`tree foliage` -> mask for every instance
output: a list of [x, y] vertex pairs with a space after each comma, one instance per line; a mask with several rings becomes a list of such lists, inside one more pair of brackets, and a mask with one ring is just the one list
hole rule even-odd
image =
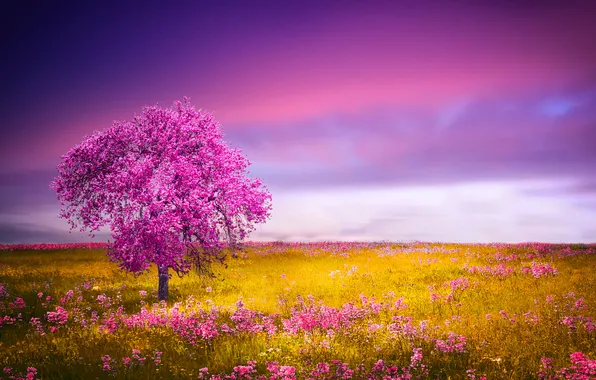
[[180, 275], [187, 273], [193, 264], [199, 266], [216, 259], [223, 260], [222, 250], [227, 247], [234, 248], [253, 230], [255, 224], [265, 222], [271, 210], [271, 196], [259, 178], [248, 178], [249, 162], [238, 149], [233, 149], [224, 141], [220, 126], [211, 115], [195, 110], [186, 97], [182, 102], [178, 101], [170, 108], [146, 107], [140, 116], [135, 116], [132, 121], [116, 122], [108, 130], [93, 133], [63, 156], [58, 168], [59, 174], [51, 184], [62, 205], [60, 216], [68, 220], [72, 229], [88, 230], [92, 233], [105, 226], [111, 228], [113, 240], [108, 249], [108, 256], [124, 269], [134, 272], [146, 271], [152, 263], [161, 268], [171, 268]]

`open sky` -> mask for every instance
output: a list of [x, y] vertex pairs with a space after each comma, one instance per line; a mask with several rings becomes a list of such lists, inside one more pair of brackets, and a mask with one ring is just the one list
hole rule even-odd
[[[112, 5], [108, 2], [22, 2], [1, 15], [0, 162], [0, 243], [91, 241], [87, 233], [69, 232], [67, 222], [58, 218], [59, 203], [49, 186], [61, 157], [88, 134], [110, 127], [114, 120], [129, 120], [146, 105], [168, 106], [187, 95], [196, 107], [213, 113], [222, 126], [227, 141], [241, 149], [253, 163], [250, 174], [261, 177], [273, 195], [273, 218], [251, 235], [251, 240], [362, 240], [480, 242], [596, 242], [596, 3], [588, 1], [237, 1], [215, 0], [190, 2], [146, 2]], [[95, 240], [107, 240], [107, 231]]]

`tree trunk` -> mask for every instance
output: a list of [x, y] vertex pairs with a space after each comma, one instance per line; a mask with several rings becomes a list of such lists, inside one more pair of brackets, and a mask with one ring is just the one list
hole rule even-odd
[[158, 269], [159, 282], [158, 291], [158, 298], [161, 302], [161, 300], [167, 300], [168, 298], [169, 287], [168, 289], [169, 274], [168, 271], [169, 267], [164, 265], [165, 266], [159, 266]]

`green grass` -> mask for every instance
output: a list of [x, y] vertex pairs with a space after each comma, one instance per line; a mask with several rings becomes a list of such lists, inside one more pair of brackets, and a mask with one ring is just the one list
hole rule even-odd
[[[379, 359], [403, 367], [409, 364], [414, 346], [422, 348], [423, 362], [429, 369], [429, 378], [464, 379], [469, 368], [490, 379], [535, 379], [542, 357], [550, 357], [557, 368], [569, 367], [569, 354], [578, 351], [596, 359], [596, 331], [587, 331], [584, 321], [596, 317], [596, 261], [593, 253], [561, 258], [562, 247], [553, 247], [540, 258], [526, 259], [523, 255], [535, 249], [524, 247], [465, 246], [444, 244], [427, 253], [421, 250], [379, 257], [379, 249], [353, 249], [340, 254], [329, 253], [315, 247], [251, 248], [241, 257], [213, 267], [214, 277], [202, 277], [192, 272], [182, 278], [172, 276], [168, 308], [179, 302], [184, 305], [191, 296], [201, 304], [190, 303], [190, 307], [208, 310], [212, 304], [222, 308], [218, 321], [230, 323], [229, 316], [240, 298], [247, 308], [267, 314], [280, 313], [277, 333], [270, 337], [266, 333], [221, 335], [210, 342], [201, 341], [191, 344], [167, 327], [120, 329], [113, 333], [105, 333], [95, 323], [83, 328], [79, 321], [97, 311], [99, 316], [121, 305], [125, 314], [138, 313], [142, 308], [140, 290], [148, 291], [148, 303], [156, 302], [157, 273], [155, 268], [139, 277], [120, 271], [116, 264], [108, 262], [104, 251], [74, 250], [38, 252], [30, 251], [0, 252], [0, 281], [10, 294], [0, 298], [0, 317], [23, 315], [17, 323], [0, 325], [0, 368], [9, 367], [23, 374], [29, 366], [37, 368], [39, 377], [47, 379], [129, 378], [133, 379], [197, 378], [201, 367], [208, 367], [211, 373], [231, 373], [233, 367], [255, 359], [260, 373], [267, 373], [264, 362], [273, 361], [309, 370], [316, 363], [337, 360], [348, 363], [352, 369], [362, 364], [369, 369]], [[388, 302], [392, 291], [397, 299], [403, 296], [408, 309], [386, 310], [358, 321], [352, 328], [330, 335], [321, 330], [293, 335], [283, 332], [282, 319], [290, 318], [290, 308], [297, 305], [297, 297], [313, 296], [316, 301], [337, 309], [349, 302], [361, 307], [360, 295], [376, 298], [377, 302]], [[558, 270], [558, 275], [535, 278], [528, 274], [516, 273], [503, 279], [466, 272], [464, 265], [495, 265], [494, 256], [497, 251], [506, 254], [517, 253], [520, 258], [503, 264], [516, 268], [533, 260], [550, 263]], [[433, 339], [445, 339], [450, 331], [468, 338], [465, 353], [438, 353], [434, 341], [389, 334], [387, 328], [395, 316], [411, 316], [413, 327], [426, 320]], [[46, 311], [54, 311], [68, 290], [80, 291], [82, 302], [69, 302], [64, 306], [71, 315], [66, 325], [54, 333], [38, 334], [28, 322], [34, 316], [45, 324]], [[429, 286], [434, 286], [441, 295], [449, 293], [445, 283], [460, 277], [468, 278], [470, 285], [454, 303], [431, 302]], [[121, 358], [130, 357], [132, 349], [140, 349], [147, 358], [146, 364], [126, 369]], [[101, 358], [106, 354], [116, 361], [117, 372], [103, 371]], [[582, 317], [575, 331], [560, 322], [564, 316]], [[100, 307], [96, 299], [101, 293], [115, 300], [109, 310]], [[27, 307], [17, 311], [8, 304], [21, 296]], [[163, 352], [161, 365], [154, 365], [150, 357], [155, 350]], [[539, 317], [537, 324], [525, 323], [524, 312]], [[582, 297], [586, 308], [577, 311], [572, 304]], [[37, 297], [38, 291], [53, 298], [48, 305]], [[371, 324], [384, 325], [375, 332], [368, 331]], [[81, 283], [90, 281], [93, 288], [84, 290]], [[571, 246], [586, 253], [587, 246]], [[499, 311], [504, 311], [511, 317], [504, 320]], [[553, 296], [553, 303], [546, 303], [547, 296]]]

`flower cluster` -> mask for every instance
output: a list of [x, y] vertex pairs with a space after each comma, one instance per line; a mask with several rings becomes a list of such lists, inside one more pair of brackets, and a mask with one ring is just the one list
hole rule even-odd
[[491, 266], [488, 265], [484, 266], [464, 266], [464, 270], [472, 274], [481, 274], [485, 276], [490, 276], [497, 277], [503, 279], [509, 276], [514, 273], [515, 273], [515, 269], [507, 266], [503, 264], [497, 264], [499, 265]]
[[17, 297], [13, 301], [9, 303], [9, 307], [13, 309], [23, 309], [26, 307], [25, 300], [24, 302], [23, 298]]
[[514, 254], [506, 255], [500, 252], [496, 252], [494, 258], [495, 261], [501, 262], [505, 262], [517, 260], [520, 257], [516, 254]]
[[436, 350], [443, 353], [451, 353], [456, 352], [461, 353], [466, 352], [467, 340], [465, 336], [460, 335], [450, 332], [447, 340], [435, 340], [435, 346]]
[[548, 263], [538, 262], [532, 261], [529, 267], [527, 266], [522, 267], [521, 270], [522, 273], [531, 274], [533, 277], [538, 278], [550, 275], [557, 275], [558, 273], [557, 269], [552, 266], [552, 265]]
[[[36, 377], [38, 370], [34, 367], [27, 367], [26, 374], [23, 374], [19, 373], [12, 368], [10, 367], [4, 367], [3, 372], [5, 374], [9, 376], [8, 379], [15, 380], [34, 380]], [[3, 378], [1, 377], [0, 376], [0, 380]]]
[[442, 301], [444, 303], [457, 306], [461, 306], [461, 298], [463, 294], [470, 286], [469, 278], [461, 277], [450, 281], [443, 284], [442, 289], [437, 289], [437, 285], [430, 285], [428, 288], [430, 292], [430, 299], [431, 303], [437, 303]]
[[542, 380], [568, 379], [579, 380], [587, 380], [596, 378], [596, 360], [588, 359], [586, 355], [580, 352], [575, 352], [570, 355], [570, 359], [572, 364], [569, 368], [554, 369], [551, 358], [543, 357], [541, 360], [541, 367], [537, 374], [538, 378]]
[[46, 315], [46, 319], [51, 323], [58, 325], [64, 325], [66, 324], [68, 320], [69, 314], [67, 310], [60, 306], [56, 306], [56, 311], [52, 312], [47, 312]]

